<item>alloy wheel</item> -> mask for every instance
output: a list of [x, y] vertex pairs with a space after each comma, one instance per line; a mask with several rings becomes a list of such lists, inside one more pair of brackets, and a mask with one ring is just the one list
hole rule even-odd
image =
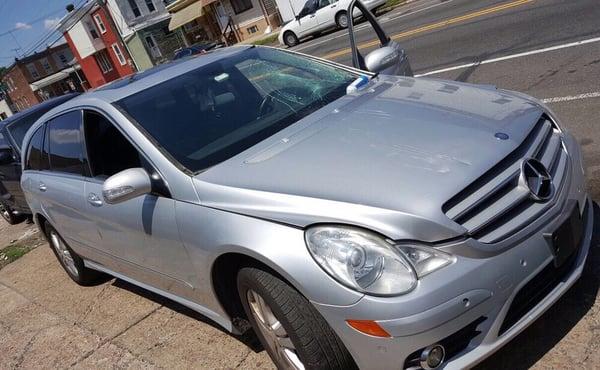
[[53, 248], [56, 252], [58, 256], [63, 263], [68, 272], [74, 276], [78, 276], [79, 272], [75, 264], [75, 262], [69, 250], [62, 240], [54, 230], [50, 231], [50, 242]]
[[341, 14], [338, 18], [339, 26], [343, 28], [346, 28], [348, 25], [348, 18], [346, 14]]
[[270, 350], [277, 358], [280, 362], [280, 365], [286, 369], [291, 369], [302, 370], [305, 368], [297, 354], [296, 349], [289, 336], [284, 328], [262, 296], [261, 296], [253, 290], [248, 290], [247, 295], [248, 302], [253, 316]]

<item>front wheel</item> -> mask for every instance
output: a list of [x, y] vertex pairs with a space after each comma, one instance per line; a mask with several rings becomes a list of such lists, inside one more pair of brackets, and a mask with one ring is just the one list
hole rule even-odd
[[258, 337], [277, 367], [283, 369], [357, 369], [353, 359], [339, 338], [308, 300], [288, 284], [272, 274], [263, 270], [256, 268], [247, 267], [240, 270], [238, 274], [238, 291], [245, 311]]

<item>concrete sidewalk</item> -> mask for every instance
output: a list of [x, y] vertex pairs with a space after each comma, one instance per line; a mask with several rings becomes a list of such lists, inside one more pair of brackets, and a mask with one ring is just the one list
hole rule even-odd
[[149, 368], [189, 369], [193, 368], [220, 369], [247, 368], [274, 368], [266, 352], [256, 353], [241, 341], [225, 333], [208, 323], [201, 316], [189, 311], [183, 307], [118, 280], [113, 280], [96, 287], [82, 288], [73, 283], [61, 269], [50, 249], [43, 245], [0, 271], [0, 369], [76, 368], [80, 369]]
[[[118, 280], [111, 280], [97, 287], [83, 288], [70, 281], [61, 269], [50, 249], [45, 244], [0, 271], [0, 369], [76, 368], [81, 369], [153, 368], [192, 369], [274, 368], [266, 352], [255, 353], [252, 349], [257, 344], [245, 338], [236, 338], [223, 332], [204, 318], [176, 304]], [[600, 249], [595, 245], [589, 259], [584, 276], [549, 312], [502, 350], [481, 365], [481, 369], [518, 369], [530, 367], [541, 369], [591, 369], [600, 367], [600, 299], [597, 294], [600, 272]]]

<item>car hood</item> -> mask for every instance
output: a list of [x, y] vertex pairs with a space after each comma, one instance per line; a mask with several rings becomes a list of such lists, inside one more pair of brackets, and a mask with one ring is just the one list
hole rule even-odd
[[353, 224], [376, 230], [393, 239], [415, 239], [427, 241], [437, 241], [462, 235], [466, 230], [443, 215], [442, 205], [506, 156], [520, 144], [542, 114], [542, 108], [532, 100], [487, 86], [479, 86], [433, 79], [380, 77], [371, 82], [364, 90], [346, 96], [316, 112], [248, 150], [198, 175], [194, 179], [201, 203], [207, 206], [303, 227], [313, 223], [334, 222]]

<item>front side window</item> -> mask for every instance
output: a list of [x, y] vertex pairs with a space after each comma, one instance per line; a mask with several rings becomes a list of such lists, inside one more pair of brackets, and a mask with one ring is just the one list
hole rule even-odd
[[32, 170], [45, 170], [49, 169], [48, 152], [44, 149], [45, 135], [46, 124], [38, 128], [30, 140], [29, 150], [28, 150], [25, 169]]
[[204, 170], [241, 152], [335, 100], [345, 95], [347, 85], [358, 77], [355, 73], [304, 57], [285, 52], [264, 48], [249, 48], [233, 56], [209, 64], [122, 99], [115, 103], [123, 110], [177, 162], [192, 172]]
[[235, 14], [239, 14], [243, 12], [252, 8], [253, 6], [251, 0], [231, 0], [231, 4]]
[[87, 165], [87, 158], [84, 154], [81, 126], [82, 122], [82, 111], [72, 111], [53, 119], [48, 122], [48, 133], [50, 164], [52, 171], [82, 175], [86, 172], [85, 169]]
[[110, 121], [100, 114], [92, 111], [84, 111], [84, 129], [87, 153], [89, 161], [92, 177], [107, 178], [121, 171], [132, 168], [142, 167], [141, 156], [137, 150]]

